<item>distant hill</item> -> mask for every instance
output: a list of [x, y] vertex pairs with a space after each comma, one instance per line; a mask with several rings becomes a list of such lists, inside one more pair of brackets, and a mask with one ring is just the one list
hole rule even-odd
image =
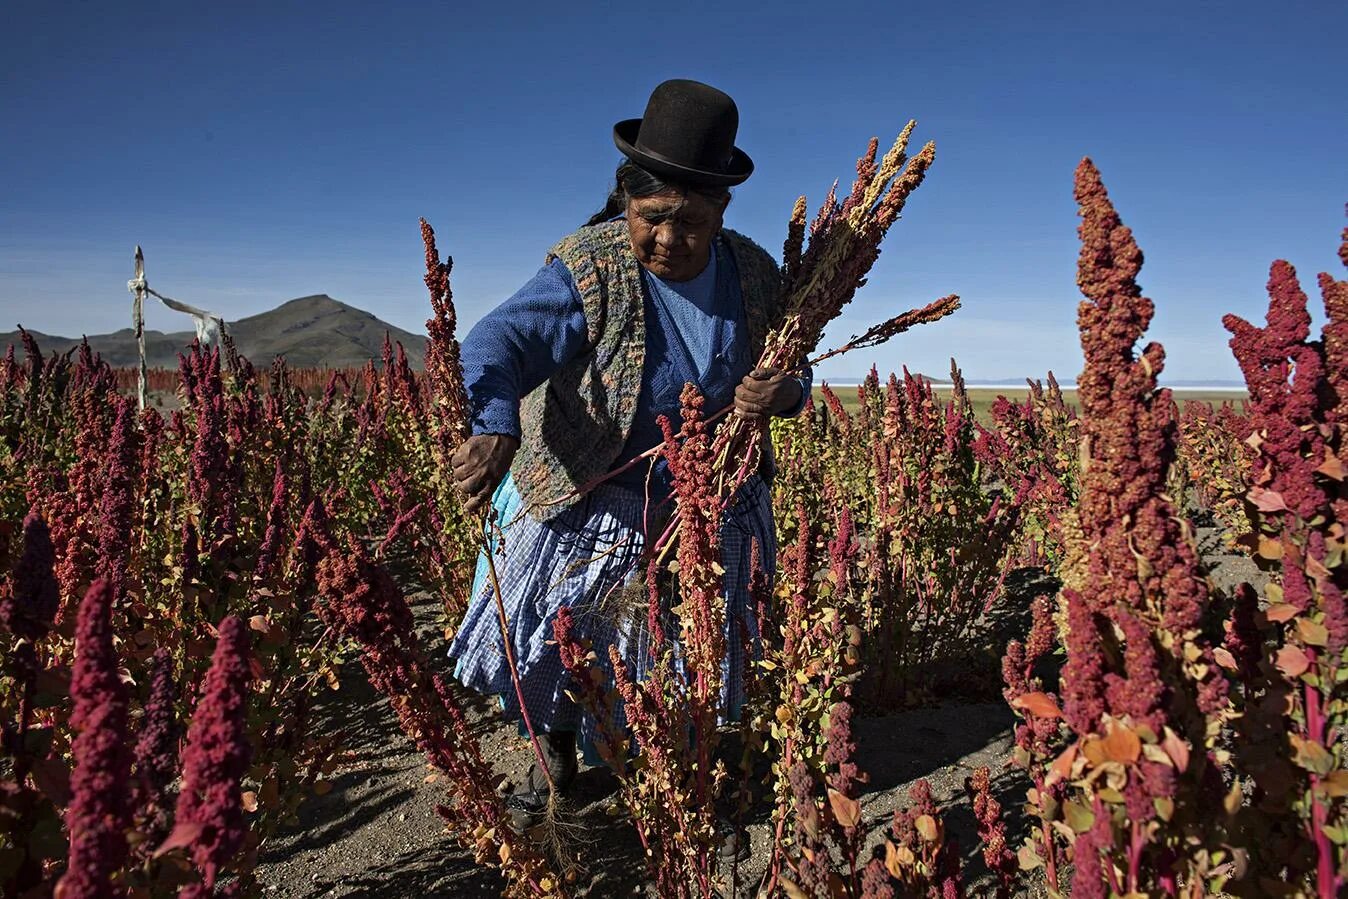
[[[366, 312], [322, 294], [294, 299], [266, 312], [225, 324], [240, 353], [261, 369], [269, 365], [275, 355], [283, 355], [292, 367], [358, 367], [379, 356], [386, 331], [392, 341], [403, 343], [410, 363], [419, 370], [424, 364], [426, 337], [397, 328]], [[148, 329], [145, 333], [147, 363], [150, 367], [177, 368], [177, 354], [194, 340], [195, 331], [165, 333]], [[87, 336], [90, 346], [114, 367], [134, 367], [138, 361], [134, 332], [129, 328], [109, 334]], [[64, 351], [79, 344], [80, 337], [59, 337], [30, 330], [44, 352]], [[21, 345], [19, 331], [0, 334], [0, 347]]]

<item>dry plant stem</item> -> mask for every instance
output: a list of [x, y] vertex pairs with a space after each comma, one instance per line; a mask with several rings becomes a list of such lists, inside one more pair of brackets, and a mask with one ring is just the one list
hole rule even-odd
[[[766, 887], [760, 882], [759, 896], [774, 896], [781, 873], [781, 867], [784, 859], [783, 850], [785, 843], [785, 828], [787, 820], [787, 815], [779, 815], [774, 834], [772, 851], [768, 866], [763, 876], [766, 881]], [[789, 738], [784, 748], [782, 764], [784, 770], [789, 768], [794, 762], [793, 752], [794, 740]]]
[[538, 766], [549, 786], [550, 795], [555, 794], [555, 785], [552, 779], [536, 732], [531, 720], [525, 701], [512, 642], [507, 613], [505, 609], [493, 552], [492, 541], [489, 535], [495, 523], [495, 512], [491, 511], [480, 533], [480, 549], [485, 553], [503, 644], [503, 650], [520, 710], [521, 719], [525, 725]]

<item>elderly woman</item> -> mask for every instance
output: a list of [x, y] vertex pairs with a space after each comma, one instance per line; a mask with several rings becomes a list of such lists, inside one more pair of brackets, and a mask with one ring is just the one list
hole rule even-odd
[[[780, 318], [779, 267], [761, 247], [721, 225], [732, 187], [748, 179], [753, 167], [748, 155], [734, 146], [739, 114], [729, 95], [696, 81], [675, 80], [657, 86], [642, 117], [616, 124], [613, 139], [624, 155], [608, 205], [582, 228], [558, 242], [535, 277], [474, 327], [463, 343], [462, 360], [472, 407], [472, 434], [453, 458], [453, 475], [471, 513], [493, 503], [505, 533], [495, 561], [528, 716], [540, 739], [550, 778], [535, 769], [508, 801], [521, 827], [539, 818], [547, 803], [548, 780], [564, 791], [577, 774], [576, 737], [594, 727], [566, 694], [567, 676], [552, 638], [557, 610], [567, 605], [605, 667], [613, 644], [640, 677], [648, 663], [641, 621], [615, 613], [612, 598], [643, 578], [641, 552], [668, 519], [671, 482], [664, 461], [635, 465], [583, 493], [579, 491], [662, 441], [657, 416], [678, 420], [680, 393], [686, 381], [698, 385], [711, 411], [732, 403], [745, 416], [795, 415], [809, 391], [809, 379], [754, 367], [768, 330]], [[757, 623], [747, 600], [751, 546], [757, 541], [765, 568], [775, 565], [775, 538], [766, 478], [771, 478], [770, 452], [765, 467], [747, 480], [723, 516], [722, 547], [728, 640], [723, 707], [728, 718], [737, 715], [743, 696], [742, 634], [758, 639]], [[519, 716], [492, 595], [481, 561], [472, 601], [450, 650], [459, 680], [478, 691], [500, 695], [508, 716]]]

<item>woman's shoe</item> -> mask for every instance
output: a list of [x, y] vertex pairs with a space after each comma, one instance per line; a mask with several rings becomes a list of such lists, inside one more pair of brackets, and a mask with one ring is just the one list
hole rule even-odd
[[548, 777], [544, 777], [536, 764], [531, 764], [524, 782], [516, 787], [507, 797], [505, 803], [512, 829], [522, 834], [542, 823], [546, 816], [552, 787], [557, 789], [559, 796], [564, 795], [573, 783], [578, 772], [576, 749], [576, 733], [567, 731], [538, 734], [539, 747], [547, 767]]
[[720, 865], [727, 866], [747, 862], [751, 856], [751, 843], [749, 831], [742, 826], [738, 826], [726, 821], [720, 821], [718, 825], [718, 835], [720, 840], [717, 850], [717, 860]]

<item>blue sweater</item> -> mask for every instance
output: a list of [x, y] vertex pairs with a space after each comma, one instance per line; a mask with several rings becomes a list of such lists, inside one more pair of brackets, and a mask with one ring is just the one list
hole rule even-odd
[[[706, 398], [705, 410], [710, 413], [733, 403], [735, 388], [757, 362], [749, 356], [738, 275], [733, 259], [719, 240], [710, 262], [701, 274], [687, 282], [666, 282], [642, 270], [645, 289], [646, 359], [638, 405], [628, 440], [614, 467], [621, 465], [663, 440], [656, 418], [665, 414], [677, 428], [679, 421], [679, 395], [685, 382], [697, 383]], [[587, 329], [580, 296], [565, 265], [558, 259], [543, 268], [514, 295], [484, 317], [470, 330], [461, 347], [465, 381], [472, 407], [472, 432], [520, 435], [519, 401], [587, 347]], [[650, 469], [640, 464], [614, 481], [639, 491], [649, 487], [653, 497], [662, 498], [669, 492], [669, 476], [663, 460]], [[802, 375], [802, 401], [786, 415], [798, 415], [812, 384], [811, 372]]]

